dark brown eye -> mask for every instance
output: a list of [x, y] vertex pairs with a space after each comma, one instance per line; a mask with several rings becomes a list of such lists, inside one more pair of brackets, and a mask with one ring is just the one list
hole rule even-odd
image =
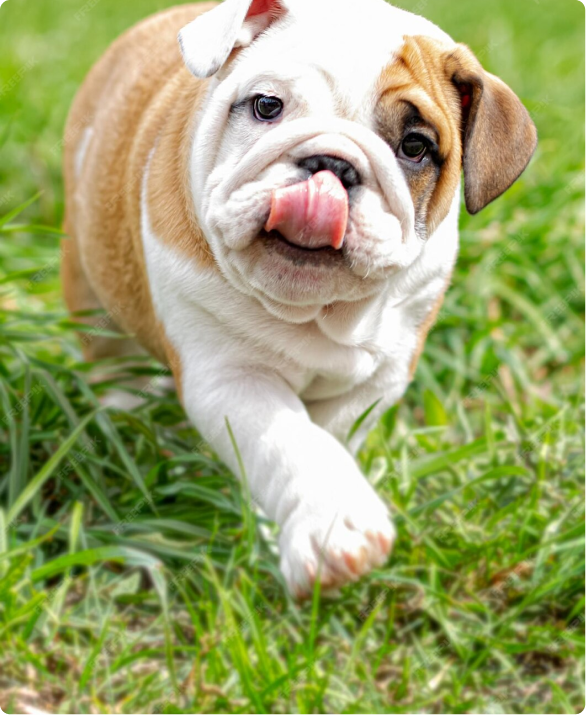
[[283, 102], [278, 97], [261, 95], [255, 98], [254, 103], [254, 116], [260, 121], [273, 121], [279, 118], [283, 111]]
[[420, 162], [426, 154], [429, 148], [429, 142], [423, 135], [412, 133], [403, 138], [400, 155], [409, 160], [415, 162]]

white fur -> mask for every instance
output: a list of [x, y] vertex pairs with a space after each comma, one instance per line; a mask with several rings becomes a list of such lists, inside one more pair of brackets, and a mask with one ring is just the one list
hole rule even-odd
[[266, 15], [257, 16], [245, 22], [251, 0], [226, 0], [215, 11], [206, 13], [182, 29], [178, 38], [185, 63], [194, 75], [204, 78], [215, 74], [225, 62], [234, 47], [248, 46], [256, 36], [266, 28], [269, 20]]
[[[145, 169], [142, 203], [142, 237], [151, 291], [157, 315], [181, 360], [184, 401], [189, 417], [236, 474], [240, 468], [224, 421], [228, 419], [238, 445], [253, 499], [280, 525], [281, 568], [293, 593], [308, 594], [320, 566], [326, 583], [341, 584], [384, 562], [395, 533], [386, 507], [365, 480], [347, 449], [341, 443], [358, 417], [375, 402], [380, 402], [351, 444], [354, 449], [377, 417], [404, 394], [420, 327], [447, 283], [458, 249], [459, 191], [455, 194], [450, 214], [426, 241], [416, 234], [412, 200], [393, 151], [373, 132], [372, 117], [376, 80], [407, 34], [428, 34], [449, 43], [449, 38], [429, 22], [376, 0], [319, 0], [288, 0], [289, 11], [268, 29], [261, 40], [242, 52], [234, 67], [214, 81], [200, 118], [193, 146], [191, 178], [198, 218], [222, 271], [206, 270], [159, 240], [152, 227], [147, 198], [149, 171]], [[259, 216], [266, 212], [272, 189], [299, 178], [296, 160], [316, 153], [329, 153], [351, 160], [363, 178], [364, 189], [353, 207], [347, 242], [354, 268], [331, 275], [319, 271], [291, 270], [275, 259], [255, 253]], [[226, 47], [191, 48], [189, 43], [205, 29], [236, 42], [249, 4], [244, 0], [227, 0], [224, 6], [192, 24], [182, 36], [183, 52], [191, 69], [203, 75], [227, 56]], [[279, 125], [255, 125], [251, 119], [230, 117], [230, 106], [257, 92], [277, 92], [285, 98], [288, 113]], [[364, 23], [366, 30], [357, 33], [355, 23]], [[332, 32], [323, 34], [324, 20]]]
[[81, 174], [89, 146], [94, 134], [94, 129], [91, 127], [87, 127], [83, 132], [75, 153], [74, 162], [74, 170], [76, 179], [80, 178]]

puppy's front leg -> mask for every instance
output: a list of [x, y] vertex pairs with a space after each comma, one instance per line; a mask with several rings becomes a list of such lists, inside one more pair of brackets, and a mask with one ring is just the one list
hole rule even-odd
[[252, 496], [268, 516], [280, 526], [281, 569], [292, 593], [300, 598], [309, 594], [321, 564], [321, 579], [325, 588], [337, 587], [357, 578], [386, 560], [394, 538], [394, 529], [385, 506], [362, 475], [350, 454], [328, 433], [311, 421], [303, 404], [282, 377], [262, 366], [251, 365], [243, 351], [232, 349], [229, 354], [208, 351], [213, 341], [207, 343], [208, 349], [200, 343], [188, 359], [182, 359], [181, 381], [184, 404], [189, 417], [226, 463], [238, 474], [238, 463], [225, 423], [228, 417], [243, 461]]

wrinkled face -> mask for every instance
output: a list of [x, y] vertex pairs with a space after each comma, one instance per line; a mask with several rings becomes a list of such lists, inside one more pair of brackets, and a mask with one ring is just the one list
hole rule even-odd
[[[473, 98], [472, 84], [455, 82], [446, 67], [446, 58], [455, 45], [431, 23], [375, 0], [365, 0], [360, 12], [340, 1], [335, 14], [323, 0], [324, 17], [317, 16], [314, 3], [290, 2], [293, 8], [274, 15], [249, 15], [245, 34], [254, 35], [254, 24], [263, 22], [264, 32], [244, 49], [235, 49], [212, 82], [195, 140], [192, 161], [192, 180], [197, 214], [222, 272], [239, 289], [258, 298], [276, 314], [282, 305], [297, 308], [301, 313], [339, 301], [357, 301], [378, 291], [389, 276], [410, 266], [451, 209], [457, 210], [463, 147], [462, 129]], [[254, 0], [259, 12], [271, 6], [270, 0]], [[229, 0], [234, 6], [247, 0]]]

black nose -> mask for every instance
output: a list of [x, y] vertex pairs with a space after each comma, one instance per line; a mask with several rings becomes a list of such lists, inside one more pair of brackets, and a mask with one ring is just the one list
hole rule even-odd
[[361, 182], [360, 176], [354, 166], [347, 161], [332, 156], [322, 155], [318, 155], [302, 159], [299, 163], [300, 167], [309, 171], [312, 175], [320, 172], [328, 170], [335, 174], [341, 182], [347, 191], [354, 187], [358, 186]]

